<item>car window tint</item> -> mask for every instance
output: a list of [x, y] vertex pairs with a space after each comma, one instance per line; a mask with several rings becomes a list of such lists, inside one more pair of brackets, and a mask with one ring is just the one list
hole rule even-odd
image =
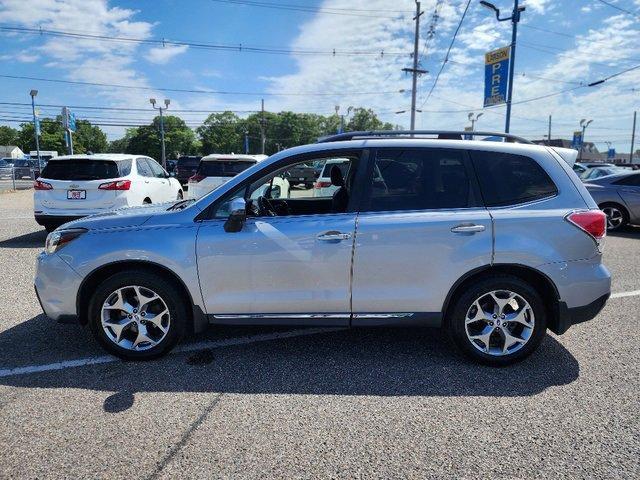
[[376, 157], [371, 182], [371, 192], [364, 210], [373, 211], [387, 211], [462, 208], [474, 205], [470, 178], [463, 151], [438, 149], [395, 149], [393, 150], [379, 150]]
[[633, 174], [621, 179], [616, 181], [614, 184], [619, 185], [636, 186], [640, 186], [640, 174]]
[[147, 177], [152, 177], [153, 175], [150, 167], [147, 163], [145, 159], [139, 157], [136, 161], [138, 173], [139, 175]]
[[534, 159], [524, 156], [506, 153], [483, 151], [470, 151], [486, 206], [501, 206], [517, 204], [544, 198], [557, 194], [557, 188], [550, 177]]
[[54, 180], [95, 180], [117, 178], [121, 176], [116, 162], [103, 160], [76, 159], [78, 160], [52, 160], [47, 163], [42, 172], [42, 177]]
[[243, 161], [235, 160], [221, 160], [217, 161], [201, 161], [197, 173], [206, 177], [233, 177], [255, 164], [257, 162], [250, 160]]

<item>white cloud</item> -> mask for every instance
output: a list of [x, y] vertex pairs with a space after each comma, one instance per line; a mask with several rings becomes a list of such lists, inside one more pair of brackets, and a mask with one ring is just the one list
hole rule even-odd
[[147, 61], [156, 64], [166, 64], [176, 56], [186, 52], [188, 50], [188, 46], [184, 45], [170, 45], [162, 47], [155, 47], [150, 49], [146, 57]]

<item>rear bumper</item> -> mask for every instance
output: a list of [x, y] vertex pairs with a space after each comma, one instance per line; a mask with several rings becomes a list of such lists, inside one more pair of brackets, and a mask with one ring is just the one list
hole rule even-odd
[[559, 302], [558, 321], [552, 330], [555, 333], [559, 335], [564, 333], [573, 325], [588, 321], [596, 317], [604, 307], [611, 294], [607, 293], [594, 301], [584, 306], [569, 308], [564, 301]]
[[88, 215], [72, 216], [67, 215], [63, 216], [59, 215], [39, 214], [35, 214], [34, 217], [38, 224], [43, 226], [48, 225], [55, 225], [59, 226], [65, 223], [82, 218]]

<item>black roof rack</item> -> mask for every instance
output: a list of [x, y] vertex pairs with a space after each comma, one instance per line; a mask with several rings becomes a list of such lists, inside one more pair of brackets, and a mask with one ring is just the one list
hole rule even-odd
[[456, 131], [434, 130], [376, 130], [372, 131], [359, 131], [347, 132], [323, 137], [318, 139], [318, 143], [323, 143], [352, 140], [355, 138], [373, 138], [407, 136], [412, 137], [428, 135], [436, 135], [442, 139], [458, 139], [462, 140], [466, 136], [498, 137], [503, 138], [508, 142], [518, 143], [533, 144], [533, 142], [518, 136], [505, 133], [495, 132], [473, 131]]

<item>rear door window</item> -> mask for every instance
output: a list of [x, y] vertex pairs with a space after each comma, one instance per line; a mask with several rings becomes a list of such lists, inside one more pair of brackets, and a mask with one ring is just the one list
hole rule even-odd
[[101, 160], [90, 160], [79, 159], [75, 160], [50, 160], [47, 164], [42, 173], [43, 178], [55, 180], [67, 180], [71, 181], [82, 180], [98, 180], [116, 178], [127, 174], [122, 174], [115, 161]]
[[367, 211], [389, 211], [439, 209], [453, 209], [477, 206], [471, 179], [472, 175], [466, 152], [461, 150], [433, 149], [380, 149], [377, 153], [370, 182], [370, 193], [362, 210]]
[[138, 158], [136, 161], [137, 168], [139, 176], [140, 175], [146, 177], [152, 177], [153, 175], [152, 171], [145, 158]]
[[154, 160], [147, 157], [147, 161], [153, 175], [154, 176], [158, 178], [165, 178], [166, 176], [164, 169]]
[[499, 152], [479, 151], [470, 151], [486, 207], [492, 207], [513, 205], [532, 201], [556, 195], [558, 191], [552, 180], [540, 165], [532, 158], [525, 156]]
[[207, 177], [233, 177], [257, 163], [253, 161], [224, 161], [202, 161], [199, 166], [197, 174]]
[[628, 176], [615, 182], [613, 182], [617, 185], [638, 186], [640, 187], [640, 174], [635, 174]]

